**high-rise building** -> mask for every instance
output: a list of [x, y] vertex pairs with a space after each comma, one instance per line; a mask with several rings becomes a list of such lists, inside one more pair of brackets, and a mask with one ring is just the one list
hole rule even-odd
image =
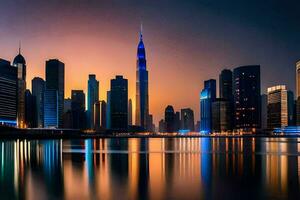
[[204, 88], [201, 92], [200, 97], [200, 123], [201, 123], [200, 127], [200, 131], [205, 134], [211, 133], [212, 129], [212, 103], [216, 98], [216, 80], [212, 79], [208, 80], [207, 79], [204, 83]]
[[180, 112], [176, 111], [178, 112], [175, 112], [174, 121], [174, 131], [177, 132], [180, 130], [181, 122], [180, 116]]
[[[57, 59], [51, 59], [47, 61], [46, 62], [46, 81], [45, 85], [46, 85], [45, 93], [48, 89], [47, 95], [45, 94], [44, 103], [44, 111], [52, 106], [57, 105], [57, 113], [55, 114], [57, 117], [57, 125], [52, 123], [56, 120], [51, 120], [51, 123], [47, 125], [51, 125], [51, 127], [62, 127], [63, 123], [64, 102], [64, 79], [65, 67], [64, 63], [60, 61]], [[44, 119], [45, 127], [47, 127], [46, 125], [45, 119], [51, 119], [47, 116], [45, 115], [49, 113], [44, 112]], [[48, 95], [52, 97], [46, 101], [46, 96], [48, 96]], [[55, 98], [56, 93], [57, 94], [57, 98]], [[50, 102], [52, 101], [56, 101], [57, 99], [57, 102]], [[46, 103], [48, 103], [51, 105], [46, 105]], [[51, 111], [52, 112], [56, 110]], [[47, 108], [45, 107], [48, 106]]]
[[132, 124], [132, 101], [133, 100], [129, 99], [128, 104], [128, 125], [131, 126]]
[[111, 92], [109, 91], [107, 91], [107, 98], [106, 113], [106, 128], [109, 129], [111, 128], [111, 98], [110, 96]]
[[288, 100], [286, 86], [284, 85], [279, 85], [277, 86], [270, 87], [267, 89], [268, 95], [268, 107], [267, 111], [268, 115], [267, 120], [268, 128], [270, 129], [283, 127], [288, 126]]
[[18, 85], [18, 72], [17, 68], [11, 66], [10, 62], [2, 59], [0, 59], [0, 125], [16, 126], [17, 124], [17, 107], [18, 97], [17, 99], [18, 93], [17, 94]]
[[34, 96], [35, 100], [35, 107], [36, 112], [35, 119], [34, 121], [36, 122], [35, 127], [41, 128], [44, 127], [44, 96], [45, 86], [45, 82], [42, 78], [38, 77], [36, 77], [32, 79], [32, 95]]
[[232, 71], [228, 69], [224, 69], [219, 76], [219, 94], [220, 98], [231, 101], [233, 100], [232, 83]]
[[165, 110], [165, 121], [164, 119], [165, 125], [165, 132], [167, 132], [171, 133], [175, 131], [175, 115], [173, 107], [174, 106], [168, 105]]
[[294, 101], [295, 103], [294, 97], [294, 93], [292, 91], [288, 90], [287, 92], [288, 98], [288, 125], [291, 126], [295, 126], [295, 125], [296, 120], [295, 122], [294, 110], [295, 105]]
[[215, 132], [219, 132], [217, 133], [230, 131], [232, 130], [231, 115], [232, 112], [231, 107], [231, 102], [225, 99], [217, 98], [212, 104], [212, 131]]
[[[226, 122], [230, 123], [227, 125], [232, 128], [233, 126], [234, 121], [233, 108], [233, 100], [232, 81], [232, 71], [228, 69], [224, 69], [219, 76], [219, 95], [222, 100], [223, 103], [221, 104], [225, 104], [229, 106], [230, 114], [229, 112], [230, 120]], [[223, 101], [228, 101], [228, 103], [224, 103]]]
[[14, 58], [13, 62], [13, 66], [17, 68], [18, 74], [18, 100], [17, 113], [17, 117], [18, 127], [21, 128], [25, 128], [26, 124], [25, 123], [25, 99], [26, 81], [26, 62], [24, 58], [21, 54], [21, 51], [19, 47], [19, 54]]
[[128, 128], [128, 80], [123, 78], [123, 76], [116, 76], [116, 78], [111, 80], [110, 100], [110, 104], [111, 124], [111, 128], [112, 130], [121, 131], [126, 131]]
[[148, 74], [146, 62], [146, 56], [145, 47], [143, 41], [142, 29], [140, 32], [140, 40], [138, 45], [137, 54], [137, 61], [136, 82], [136, 124], [137, 126], [141, 126], [142, 128], [147, 129], [147, 120], [149, 113], [149, 105], [148, 84]]
[[88, 98], [87, 103], [88, 127], [93, 129], [94, 128], [94, 104], [99, 101], [99, 82], [100, 81], [96, 80], [96, 76], [95, 74], [91, 74], [89, 75], [88, 86]]
[[165, 131], [165, 123], [163, 119], [162, 118], [159, 122], [159, 131], [160, 133], [164, 133]]
[[72, 122], [72, 128], [77, 129], [84, 129], [86, 128], [86, 124], [85, 105], [85, 95], [83, 91], [84, 90], [72, 90], [71, 93], [71, 104]]
[[233, 81], [234, 103], [234, 115], [235, 129], [241, 133], [247, 132], [248, 133], [252, 133], [256, 132], [259, 127], [260, 129], [261, 113], [261, 96], [260, 91], [261, 93], [260, 82], [260, 65], [250, 65], [248, 66], [243, 66], [235, 68], [233, 72]]
[[148, 116], [147, 126], [147, 130], [150, 132], [155, 132], [155, 125], [153, 123], [153, 116], [154, 115], [150, 114]]
[[[44, 127], [47, 128], [58, 128], [59, 124], [59, 99], [58, 101], [59, 97], [58, 90], [54, 89], [46, 89], [44, 93]], [[63, 120], [62, 117], [61, 115], [61, 120]]]
[[101, 101], [101, 128], [106, 129], [107, 121], [107, 105], [105, 101]]
[[101, 103], [102, 102], [99, 101], [95, 102], [94, 107], [94, 128], [97, 129], [95, 130], [100, 129], [101, 117], [100, 119], [101, 109]]
[[36, 127], [36, 104], [35, 100], [36, 101], [35, 97], [31, 94], [30, 90], [26, 90], [25, 93], [25, 121], [26, 127], [27, 127], [31, 128]]
[[299, 126], [300, 126], [300, 59], [296, 64], [296, 125]]
[[183, 108], [185, 109], [181, 109], [181, 129], [184, 130], [194, 131], [195, 126], [194, 119], [194, 113], [192, 109], [188, 108]]
[[267, 129], [267, 112], [268, 98], [266, 94], [262, 94], [261, 97], [261, 128], [263, 129]]
[[64, 101], [64, 109], [63, 113], [65, 113], [71, 110], [71, 106], [72, 102], [71, 98], [65, 98]]

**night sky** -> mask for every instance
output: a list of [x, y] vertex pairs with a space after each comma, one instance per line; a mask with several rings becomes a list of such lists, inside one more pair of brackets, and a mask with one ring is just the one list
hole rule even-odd
[[109, 80], [119, 73], [129, 79], [129, 96], [135, 103], [135, 88], [136, 52], [140, 23], [142, 22], [148, 63], [150, 95], [150, 112], [154, 114], [155, 123], [163, 117], [165, 107], [169, 104], [173, 105], [176, 110], [186, 107], [191, 107], [195, 112], [195, 118], [199, 121], [199, 93], [202, 89], [204, 80], [212, 78], [218, 79], [218, 75], [223, 68], [233, 68], [241, 65], [254, 64], [261, 64], [262, 93], [266, 93], [266, 87], [272, 86], [276, 84], [286, 84], [290, 90], [295, 90], [295, 63], [300, 57], [300, 1], [253, 0], [249, 1], [233, 0], [219, 1], [197, 0], [66, 0], [0, 0], [0, 57], [11, 61], [17, 53], [19, 40], [22, 44], [22, 52], [27, 62], [27, 87], [31, 89], [31, 79], [36, 76], [45, 77], [45, 60], [52, 58], [58, 58], [66, 64], [66, 97], [70, 96], [71, 89], [82, 89], [86, 91], [88, 74], [95, 73], [100, 83], [100, 89], [101, 99], [106, 99], [106, 92], [109, 88]]

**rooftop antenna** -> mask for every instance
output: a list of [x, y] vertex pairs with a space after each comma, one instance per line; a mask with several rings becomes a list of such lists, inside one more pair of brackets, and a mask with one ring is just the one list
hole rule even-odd
[[21, 41], [19, 41], [19, 54], [21, 54]]
[[143, 34], [142, 36], [143, 29], [143, 25], [141, 21], [140, 28], [140, 40], [143, 40]]

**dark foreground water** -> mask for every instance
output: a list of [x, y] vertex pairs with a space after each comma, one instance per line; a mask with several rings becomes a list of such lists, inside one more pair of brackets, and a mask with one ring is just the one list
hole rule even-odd
[[0, 199], [85, 199], [235, 199], [299, 199], [300, 181], [300, 139], [294, 138], [175, 138], [163, 139], [159, 138], [145, 139], [98, 139], [76, 140], [18, 140], [0, 141]]

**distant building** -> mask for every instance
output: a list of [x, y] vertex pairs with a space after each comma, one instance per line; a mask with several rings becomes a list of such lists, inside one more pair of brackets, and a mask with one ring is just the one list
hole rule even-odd
[[127, 131], [128, 127], [128, 80], [123, 78], [123, 76], [116, 76], [116, 78], [111, 80], [110, 101], [110, 109], [111, 129], [118, 131]]
[[25, 93], [25, 122], [26, 126], [25, 127], [31, 128], [36, 127], [37, 123], [36, 122], [36, 98], [31, 94], [30, 90], [26, 90]]
[[212, 103], [212, 131], [215, 132], [219, 132], [217, 133], [223, 132], [232, 131], [231, 115], [232, 111], [231, 108], [231, 104], [229, 100], [218, 98]]
[[266, 94], [262, 94], [261, 97], [261, 128], [263, 129], [267, 129], [267, 112], [268, 98]]
[[86, 123], [85, 104], [85, 95], [83, 91], [84, 90], [72, 90], [71, 93], [71, 104], [72, 122], [72, 128], [75, 129], [85, 129], [86, 127]]
[[96, 75], [94, 74], [90, 74], [89, 76], [88, 85], [88, 89], [87, 106], [87, 111], [88, 119], [87, 117], [88, 123], [88, 128], [94, 129], [94, 104], [99, 101], [99, 82], [100, 81], [96, 80]]
[[133, 100], [129, 99], [128, 104], [128, 125], [130, 125], [131, 127], [132, 123], [132, 101]]
[[25, 99], [26, 81], [26, 62], [24, 58], [21, 54], [20, 47], [19, 49], [19, 54], [15, 57], [13, 62], [13, 66], [17, 68], [18, 74], [18, 102], [17, 115], [18, 127], [21, 128], [25, 128], [26, 124], [25, 123]]
[[105, 101], [101, 101], [101, 128], [106, 129], [107, 121], [107, 105]]
[[267, 117], [268, 128], [272, 129], [275, 128], [279, 128], [283, 127], [288, 126], [288, 101], [287, 103], [288, 97], [286, 87], [285, 85], [280, 85], [276, 86], [270, 87], [268, 89], [268, 119]]
[[94, 107], [94, 128], [97, 129], [95, 130], [100, 129], [101, 117], [100, 119], [101, 109], [101, 103], [102, 102], [99, 101], [95, 102]]
[[34, 96], [36, 105], [35, 106], [36, 113], [35, 118], [36, 125], [33, 127], [37, 127], [40, 128], [44, 127], [44, 96], [45, 86], [45, 82], [42, 78], [38, 77], [36, 77], [32, 79], [32, 95]]
[[174, 132], [178, 132], [180, 128], [181, 125], [180, 112], [176, 111], [178, 112], [175, 112], [174, 121]]
[[140, 32], [140, 40], [138, 45], [137, 54], [137, 59], [136, 80], [136, 113], [135, 111], [136, 117], [136, 124], [137, 126], [141, 126], [142, 128], [147, 129], [147, 122], [149, 114], [149, 102], [148, 81], [148, 75], [146, 59], [146, 55], [145, 48], [143, 40], [142, 29]]
[[206, 134], [211, 133], [212, 129], [212, 103], [216, 98], [216, 81], [217, 80], [211, 79], [204, 82], [204, 88], [201, 92], [200, 97], [200, 124], [201, 122], [200, 128], [201, 132]]
[[171, 133], [175, 131], [175, 115], [173, 107], [174, 106], [168, 105], [165, 110], [165, 121], [164, 119], [165, 125], [165, 132], [167, 132]]
[[165, 123], [163, 119], [162, 118], [159, 122], [159, 131], [160, 133], [164, 133], [165, 131]]
[[300, 59], [297, 63], [296, 61], [296, 125], [299, 126], [300, 126]]
[[184, 130], [194, 131], [195, 124], [194, 121], [194, 114], [193, 110], [189, 108], [184, 108], [186, 109], [181, 109], [181, 129]]
[[[58, 128], [59, 122], [59, 100], [58, 102], [59, 97], [58, 90], [54, 89], [46, 89], [44, 93], [44, 127], [47, 128]], [[61, 120], [63, 120], [62, 118]]]
[[17, 91], [18, 87], [18, 72], [17, 68], [11, 66], [10, 62], [2, 59], [0, 59], [0, 100], [1, 98], [0, 105], [0, 125], [17, 126], [17, 100], [18, 95]]
[[153, 115], [149, 114], [148, 117], [147, 121], [148, 119], [147, 124], [147, 131], [151, 132], [155, 132], [155, 125], [153, 123]]
[[72, 102], [71, 98], [68, 98], [64, 99], [64, 113], [65, 113], [71, 110], [71, 106]]
[[243, 134], [245, 132], [250, 133], [255, 133], [260, 126], [261, 118], [260, 113], [261, 115], [261, 95], [260, 90], [261, 92], [260, 83], [260, 65], [250, 65], [248, 66], [242, 66], [234, 69], [233, 74], [233, 80], [234, 102], [234, 115], [235, 129]]
[[107, 99], [106, 114], [106, 128], [109, 129], [111, 128], [111, 100], [110, 96], [111, 92], [109, 91], [107, 91]]
[[200, 121], [197, 121], [195, 126], [195, 130], [196, 132], [200, 132]]
[[[44, 119], [45, 127], [49, 126], [59, 128], [57, 127], [62, 127], [63, 123], [64, 100], [64, 82], [65, 64], [60, 61], [56, 59], [51, 59], [47, 61], [46, 62], [46, 88], [47, 94], [44, 95], [44, 111], [48, 110], [46, 111], [48, 113], [44, 112]], [[54, 120], [53, 115], [57, 116], [57, 120], [58, 121]], [[47, 96], [51, 97], [52, 98], [46, 100]], [[46, 124], [46, 118], [48, 122], [49, 122], [51, 121], [52, 122]], [[52, 108], [52, 106], [54, 110], [49, 110], [47, 109]], [[46, 116], [46, 114], [51, 114], [51, 116]], [[54, 125], [53, 123], [54, 121], [58, 122]], [[57, 105], [57, 109], [53, 107], [55, 105], [56, 107]], [[51, 105], [46, 105], [46, 104], [50, 104]], [[53, 113], [53, 112], [57, 112], [58, 113]], [[50, 121], [47, 119], [51, 119]], [[56, 97], [54, 96], [57, 95]], [[56, 101], [58, 102], [53, 102]]]
[[294, 113], [295, 103], [294, 94], [293, 92], [289, 90], [288, 92], [287, 90], [288, 100], [288, 125], [290, 126], [294, 126], [296, 125], [296, 121]]

